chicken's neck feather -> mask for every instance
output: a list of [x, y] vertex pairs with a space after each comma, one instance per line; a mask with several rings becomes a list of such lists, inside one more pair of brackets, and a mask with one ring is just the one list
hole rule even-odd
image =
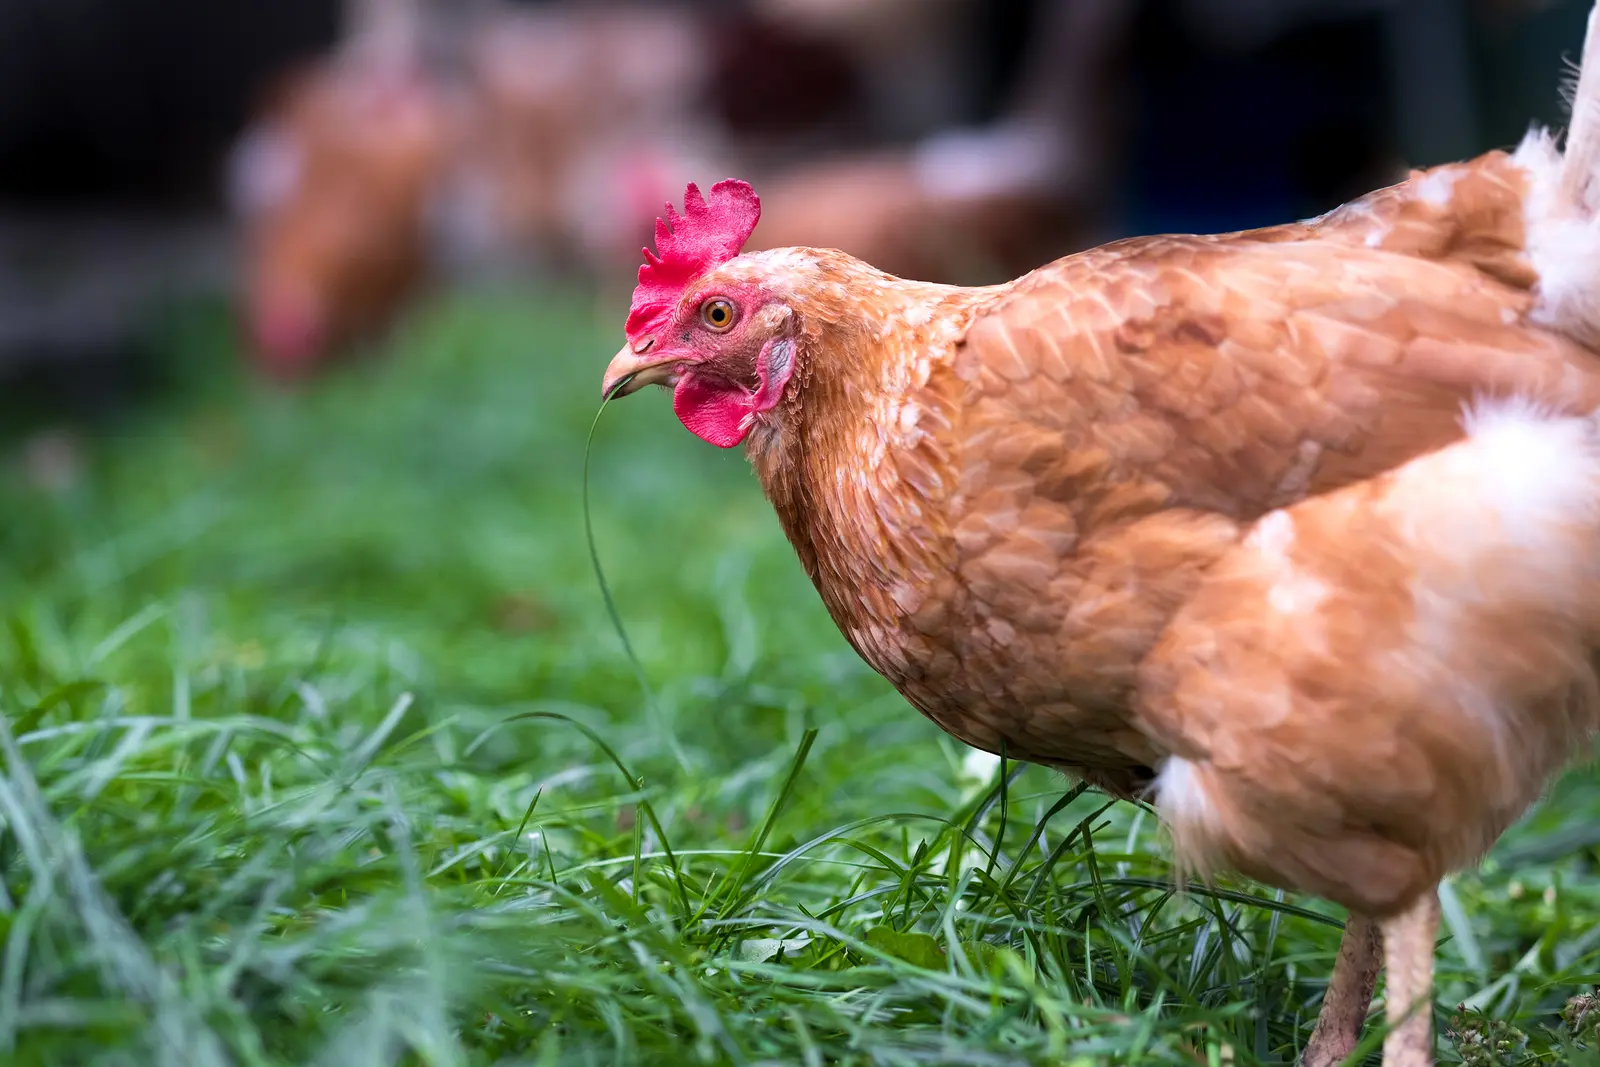
[[855, 274], [816, 287], [799, 301], [801, 361], [791, 390], [774, 421], [751, 436], [748, 450], [755, 471], [801, 561], [841, 630], [871, 665], [894, 678], [899, 652], [887, 635], [912, 590], [950, 572], [952, 548], [945, 504], [955, 488], [955, 460], [949, 439], [957, 393], [953, 358], [970, 322], [1001, 288], [964, 288], [899, 280], [860, 264]]

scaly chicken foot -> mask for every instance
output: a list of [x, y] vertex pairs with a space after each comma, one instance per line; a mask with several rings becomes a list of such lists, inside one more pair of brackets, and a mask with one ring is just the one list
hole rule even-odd
[[1432, 1003], [1435, 944], [1440, 915], [1437, 891], [1431, 891], [1404, 910], [1379, 922], [1387, 965], [1386, 1018], [1391, 1027], [1383, 1048], [1383, 1067], [1432, 1067], [1434, 1060], [1433, 1014]]
[[1373, 995], [1378, 972], [1382, 963], [1382, 940], [1378, 923], [1366, 917], [1352, 913], [1346, 921], [1337, 958], [1315, 1027], [1301, 1057], [1301, 1067], [1335, 1067], [1346, 1059], [1359, 1043]]

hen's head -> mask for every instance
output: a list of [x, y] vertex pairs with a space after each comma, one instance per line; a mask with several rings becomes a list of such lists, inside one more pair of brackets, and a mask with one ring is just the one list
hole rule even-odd
[[673, 388], [675, 412], [686, 427], [702, 439], [726, 449], [737, 445], [782, 402], [802, 354], [802, 309], [811, 307], [824, 271], [816, 261], [797, 249], [739, 255], [760, 217], [759, 199], [746, 182], [728, 179], [713, 186], [707, 200], [693, 183], [688, 186], [682, 215], [668, 204], [666, 218], [657, 220], [656, 251], [646, 250], [626, 327], [627, 342], [605, 372], [603, 395], [620, 397], [651, 383]]

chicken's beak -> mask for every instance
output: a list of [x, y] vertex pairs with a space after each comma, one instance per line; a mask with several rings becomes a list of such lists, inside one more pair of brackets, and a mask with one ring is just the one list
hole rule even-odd
[[647, 385], [665, 381], [671, 377], [675, 364], [679, 361], [678, 357], [671, 356], [663, 357], [650, 351], [653, 346], [649, 345], [637, 353], [631, 344], [626, 344], [611, 361], [604, 375], [602, 386], [602, 398], [608, 398], [625, 396]]

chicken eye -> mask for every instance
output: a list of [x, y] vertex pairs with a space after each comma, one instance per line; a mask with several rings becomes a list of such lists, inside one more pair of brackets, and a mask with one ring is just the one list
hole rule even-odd
[[719, 332], [724, 331], [731, 327], [735, 318], [735, 313], [733, 305], [725, 299], [713, 299], [705, 303], [701, 310], [702, 319], [709, 328]]

